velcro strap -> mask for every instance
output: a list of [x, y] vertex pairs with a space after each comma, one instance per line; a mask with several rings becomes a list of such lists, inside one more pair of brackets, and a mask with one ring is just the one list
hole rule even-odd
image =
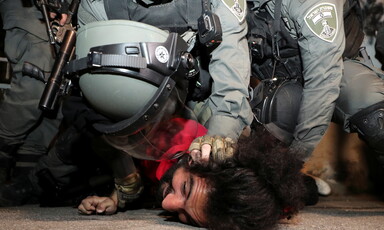
[[144, 187], [143, 187], [140, 175], [137, 173], [132, 173], [134, 174], [130, 174], [128, 177], [121, 179], [115, 179], [115, 188], [117, 193], [118, 201], [118, 205], [120, 208], [124, 208], [127, 203], [130, 203], [139, 198], [142, 193], [143, 193]]
[[105, 54], [97, 52], [91, 52], [85, 57], [81, 58], [77, 60], [70, 61], [63, 71], [68, 74], [77, 72], [91, 68], [111, 67], [132, 68], [141, 69], [147, 67], [147, 63], [145, 58], [141, 57], [124, 55], [114, 54]]
[[120, 67], [140, 68], [146, 68], [147, 64], [145, 58], [141, 57], [137, 57], [124, 55], [108, 54], [102, 54], [101, 57], [101, 66]]

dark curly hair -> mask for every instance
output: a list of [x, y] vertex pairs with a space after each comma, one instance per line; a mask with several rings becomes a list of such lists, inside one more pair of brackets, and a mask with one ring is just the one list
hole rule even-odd
[[211, 163], [207, 166], [193, 165], [189, 168], [190, 172], [205, 178], [210, 188], [206, 210], [209, 229], [229, 229], [233, 230], [262, 229], [272, 229], [276, 227], [279, 219], [287, 217], [295, 214], [304, 206], [309, 194], [316, 193], [315, 198], [317, 203], [317, 190], [314, 183], [300, 172], [303, 162], [297, 159], [294, 154], [288, 151], [288, 147], [279, 141], [266, 131], [262, 129], [256, 130], [250, 137], [239, 140], [237, 152], [235, 154], [234, 158], [222, 163]]

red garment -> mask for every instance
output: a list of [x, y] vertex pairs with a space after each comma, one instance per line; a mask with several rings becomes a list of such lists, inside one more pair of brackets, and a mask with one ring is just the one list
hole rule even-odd
[[[169, 135], [173, 132], [166, 132], [169, 130], [163, 130], [159, 136], [156, 142], [156, 148], [160, 149], [164, 149], [164, 155], [174, 155], [180, 152], [188, 153], [188, 149], [193, 140], [198, 137], [202, 136], [206, 134], [207, 130], [204, 126], [195, 121], [182, 118], [174, 118], [168, 122], [172, 122], [171, 126], [166, 127], [178, 127], [176, 133], [171, 136]], [[171, 160], [160, 160], [156, 161], [144, 160], [141, 161], [141, 172], [149, 178], [154, 181], [159, 181], [163, 175], [173, 164], [177, 162], [177, 159], [173, 159]]]

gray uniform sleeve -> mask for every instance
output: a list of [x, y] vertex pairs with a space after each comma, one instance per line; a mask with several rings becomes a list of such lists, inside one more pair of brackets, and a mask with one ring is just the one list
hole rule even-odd
[[108, 20], [105, 10], [104, 5], [104, 1], [102, 0], [95, 1], [91, 0], [81, 0], [80, 3], [78, 10], [78, 22], [80, 26], [96, 21], [101, 21]]
[[246, 125], [250, 125], [252, 118], [252, 114], [248, 99], [248, 89], [250, 74], [250, 60], [247, 41], [246, 39], [247, 27], [245, 20], [242, 20], [235, 16], [221, 0], [212, 1], [213, 5], [212, 9], [214, 13], [218, 15], [220, 19], [223, 32], [223, 41], [211, 54], [211, 59], [209, 67], [209, 71], [213, 79], [212, 93], [208, 99], [208, 104], [212, 112], [212, 115], [208, 122], [208, 134], [213, 135], [218, 135], [227, 136], [237, 139]]
[[[318, 143], [325, 132], [331, 120], [332, 115], [334, 111], [335, 102], [339, 95], [339, 85], [342, 77], [343, 69], [342, 55], [345, 44], [343, 21], [343, 1], [335, 0], [322, 1], [314, 0], [308, 0], [306, 1], [285, 1], [284, 11], [288, 14], [290, 19], [294, 21], [297, 32], [298, 42], [303, 63], [304, 87], [299, 115], [296, 128], [294, 134], [295, 140], [291, 145], [298, 145], [306, 148], [311, 152]], [[319, 14], [319, 11], [327, 11]], [[313, 24], [317, 23], [317, 29]]]
[[2, 18], [3, 24], [3, 30], [10, 30], [16, 28], [22, 29], [31, 34], [32, 34], [45, 41], [48, 41], [48, 37], [45, 23], [43, 19], [43, 16], [41, 12], [36, 6], [32, 4], [29, 6], [24, 6], [22, 0], [5, 0], [0, 2], [0, 13]]

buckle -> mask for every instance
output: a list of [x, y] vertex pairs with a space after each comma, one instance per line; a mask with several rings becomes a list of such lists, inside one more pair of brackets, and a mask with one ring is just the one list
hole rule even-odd
[[102, 55], [102, 53], [100, 52], [93, 51], [87, 54], [88, 58], [87, 66], [90, 67], [101, 67], [102, 65], [101, 61]]

